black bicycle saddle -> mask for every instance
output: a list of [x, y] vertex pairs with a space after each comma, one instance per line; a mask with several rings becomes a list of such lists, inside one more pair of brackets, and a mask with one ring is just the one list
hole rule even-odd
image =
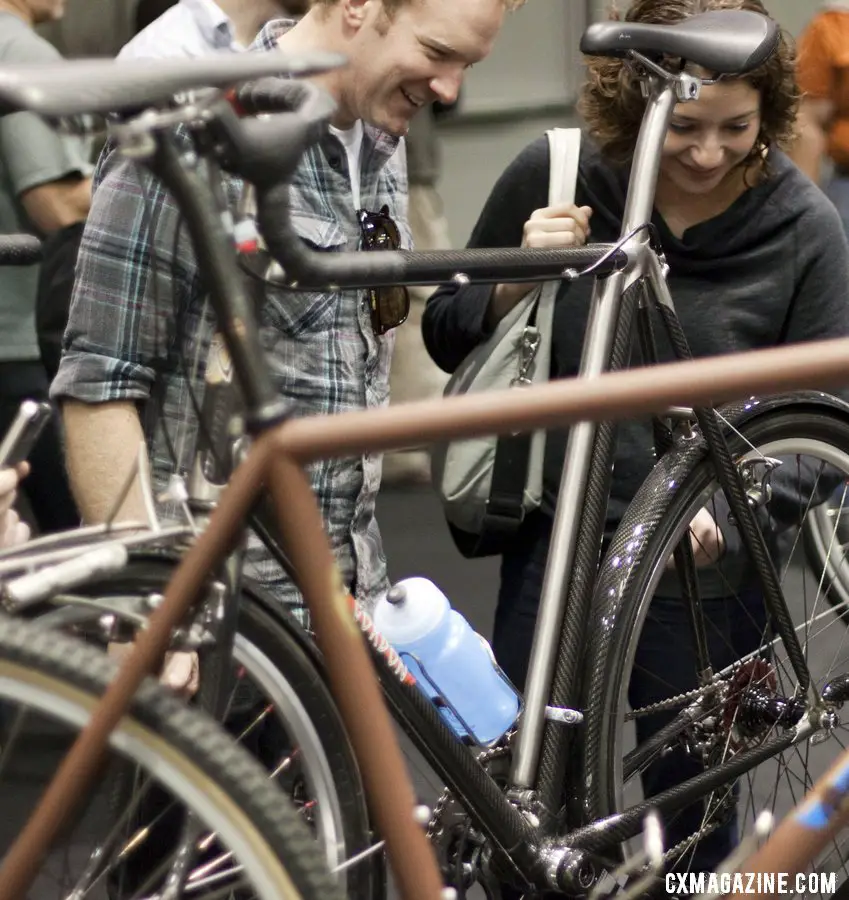
[[697, 15], [672, 25], [663, 25], [615, 21], [593, 24], [586, 30], [581, 39], [580, 48], [583, 53], [595, 56], [627, 56], [630, 51], [636, 51], [648, 57], [666, 56], [675, 57], [697, 65], [715, 74], [743, 74], [760, 66], [770, 57], [778, 45], [780, 34], [779, 26], [774, 20], [754, 12], [743, 10], [716, 10]]

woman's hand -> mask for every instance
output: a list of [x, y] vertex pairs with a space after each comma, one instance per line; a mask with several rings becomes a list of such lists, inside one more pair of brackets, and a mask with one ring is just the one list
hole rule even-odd
[[20, 520], [17, 512], [12, 508], [17, 496], [17, 487], [20, 482], [29, 472], [29, 464], [25, 462], [20, 464], [15, 468], [8, 468], [0, 470], [0, 548], [7, 548], [16, 546], [26, 542], [29, 538], [30, 532], [29, 526]]
[[[697, 568], [703, 568], [718, 561], [723, 555], [725, 551], [725, 539], [721, 530], [712, 516], [706, 508], [702, 508], [691, 521], [689, 531], [694, 560]], [[670, 556], [667, 565], [668, 569], [674, 569], [674, 557]]]
[[534, 211], [524, 226], [523, 233], [522, 247], [548, 249], [583, 246], [590, 235], [590, 220], [593, 210], [588, 206], [580, 207], [570, 204], [553, 206]]
[[[522, 248], [552, 249], [583, 246], [590, 235], [590, 221], [592, 209], [586, 206], [580, 207], [568, 203], [536, 210], [524, 224], [522, 244]], [[487, 315], [488, 326], [493, 329], [497, 324], [536, 284], [530, 283], [518, 284], [508, 283], [497, 285], [493, 292]]]

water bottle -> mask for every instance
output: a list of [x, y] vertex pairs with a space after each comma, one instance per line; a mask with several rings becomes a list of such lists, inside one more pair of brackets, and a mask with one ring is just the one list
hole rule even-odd
[[414, 577], [398, 582], [376, 606], [374, 620], [376, 627], [402, 657], [415, 678], [420, 689], [439, 707], [441, 715], [459, 738], [486, 745], [497, 742], [515, 722], [519, 711], [519, 698], [515, 690], [497, 666], [488, 643], [475, 632], [463, 616], [451, 607], [443, 592], [427, 578]]

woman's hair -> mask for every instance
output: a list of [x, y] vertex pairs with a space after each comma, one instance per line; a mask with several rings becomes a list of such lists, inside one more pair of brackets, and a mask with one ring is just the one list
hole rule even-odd
[[[628, 163], [632, 156], [646, 104], [639, 82], [625, 60], [605, 57], [588, 57], [586, 78], [578, 103], [578, 108], [591, 134], [606, 157], [616, 163]], [[795, 51], [790, 37], [782, 30], [778, 47], [766, 63], [741, 77], [759, 92], [761, 100], [761, 128], [750, 158], [760, 158], [764, 150], [771, 145], [785, 146], [792, 139], [799, 93], [795, 77]], [[761, 0], [634, 0], [625, 16], [625, 21], [658, 24], [672, 24], [704, 12], [721, 9], [748, 10], [768, 16]], [[620, 17], [614, 7], [610, 17], [617, 21]]]

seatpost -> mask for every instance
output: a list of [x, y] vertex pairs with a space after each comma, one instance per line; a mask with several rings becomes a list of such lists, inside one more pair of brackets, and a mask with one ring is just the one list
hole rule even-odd
[[[570, 428], [525, 688], [525, 705], [514, 744], [514, 754], [510, 781], [513, 789], [535, 789], [540, 755], [565, 615], [568, 595], [597, 430], [596, 423], [580, 423]], [[651, 220], [661, 152], [673, 109], [685, 90], [689, 98], [697, 98], [700, 82], [692, 76], [668, 73], [636, 54], [632, 54], [652, 72], [647, 79], [647, 103], [634, 154], [621, 233], [622, 239]], [[633, 236], [622, 246], [629, 258], [628, 268], [595, 282], [579, 372], [579, 378], [594, 378], [609, 368], [622, 294], [644, 273], [650, 236], [644, 231]], [[589, 619], [590, 591], [581, 600], [582, 610], [568, 610], [570, 619], [584, 629]], [[571, 660], [573, 671], [567, 683], [576, 684], [578, 660]], [[572, 646], [583, 646], [582, 640]]]

